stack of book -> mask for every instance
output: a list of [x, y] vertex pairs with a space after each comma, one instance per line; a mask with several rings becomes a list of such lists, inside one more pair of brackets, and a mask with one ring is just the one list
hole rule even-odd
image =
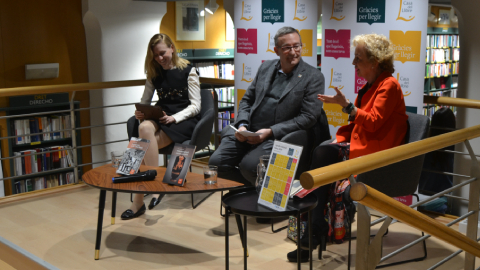
[[75, 183], [74, 172], [67, 172], [63, 173], [52, 174], [45, 177], [38, 177], [30, 179], [20, 180], [15, 181], [14, 185], [16, 194], [37, 190], [59, 186], [67, 184], [71, 184]]
[[[71, 129], [71, 117], [67, 114], [62, 115], [52, 115], [40, 117], [34, 117], [22, 119], [17, 119], [13, 121], [13, 125], [12, 129], [16, 133], [14, 134], [20, 137], [15, 138], [15, 145], [28, 144], [37, 142], [53, 140], [65, 138], [69, 138], [72, 136], [72, 132], [70, 130], [62, 131], [59, 130]], [[28, 134], [40, 133], [42, 132], [49, 132], [44, 134], [32, 135]]]
[[200, 77], [212, 78], [234, 80], [234, 66], [233, 61], [216, 61], [214, 62], [200, 62], [192, 64], [197, 68], [198, 72], [199, 70]]
[[[26, 150], [18, 152], [14, 152], [14, 170], [15, 176], [20, 176], [55, 169], [73, 167], [73, 154], [70, 146], [66, 145], [67, 146], [56, 146]], [[53, 150], [57, 150], [59, 151], [44, 153], [47, 151], [51, 151]]]
[[218, 101], [218, 107], [220, 108], [225, 107], [234, 106], [235, 98], [235, 91], [234, 87], [227, 87], [223, 88], [215, 88], [216, 93], [217, 91]]

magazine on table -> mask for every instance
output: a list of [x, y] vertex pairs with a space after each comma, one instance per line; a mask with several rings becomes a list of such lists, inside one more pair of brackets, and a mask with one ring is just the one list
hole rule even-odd
[[167, 169], [162, 182], [172, 185], [183, 186], [187, 180], [185, 178], [192, 159], [195, 152], [196, 145], [190, 145], [180, 144], [176, 143], [170, 157], [168, 164]]
[[137, 173], [139, 169], [150, 143], [149, 140], [133, 137], [132, 137], [129, 143], [117, 170], [116, 173], [121, 174], [128, 175]]

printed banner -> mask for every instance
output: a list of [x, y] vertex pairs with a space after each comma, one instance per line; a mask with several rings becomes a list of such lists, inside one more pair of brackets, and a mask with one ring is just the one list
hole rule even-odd
[[318, 0], [313, 0], [235, 0], [234, 5], [235, 14], [234, 19], [234, 23], [236, 31], [235, 68], [236, 73], [235, 80], [235, 88], [238, 89], [236, 100], [235, 113], [238, 109], [238, 102], [255, 77], [261, 63], [267, 60], [275, 59], [279, 59], [274, 49], [275, 45], [274, 37], [279, 28], [286, 26], [290, 26], [298, 30], [301, 36], [302, 44], [302, 51], [301, 53], [303, 61], [313, 66], [317, 66], [317, 44]]
[[[326, 94], [335, 95], [334, 87], [338, 87], [350, 101], [354, 101], [359, 91], [366, 83], [366, 79], [357, 76], [352, 64], [354, 57], [354, 52], [349, 41], [357, 35], [375, 33], [384, 35], [392, 41], [395, 53], [395, 59], [394, 63], [395, 71], [392, 75], [398, 80], [402, 88], [406, 105], [421, 114], [423, 105], [424, 74], [425, 70], [425, 38], [427, 29], [428, 1], [424, 0], [411, 1], [399, 0], [323, 0], [322, 5], [323, 14], [322, 27], [323, 42], [322, 51], [322, 68], [326, 81]], [[333, 137], [339, 127], [348, 123], [347, 115], [342, 113], [340, 106], [324, 105], [330, 126], [330, 131]]]

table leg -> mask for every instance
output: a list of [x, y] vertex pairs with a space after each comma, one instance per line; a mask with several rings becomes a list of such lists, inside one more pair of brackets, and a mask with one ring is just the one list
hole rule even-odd
[[99, 255], [101, 242], [101, 238], [103, 222], [104, 209], [105, 207], [106, 190], [100, 190], [99, 205], [98, 210], [97, 231], [95, 249], [95, 260], [99, 260]]
[[244, 231], [243, 235], [244, 239], [244, 270], [247, 270], [247, 256], [248, 258], [247, 251], [247, 216], [244, 216]]
[[111, 221], [111, 225], [114, 225], [115, 223], [116, 207], [117, 192], [112, 192], [112, 206]]
[[[308, 224], [309, 232], [308, 230], [309, 238], [309, 254], [310, 266], [310, 270], [312, 270], [312, 236], [312, 232], [311, 215], [311, 210], [309, 210], [308, 213]], [[322, 248], [322, 245], [320, 244], [319, 248]]]
[[297, 218], [296, 216], [297, 224], [297, 269], [300, 270], [301, 268], [301, 242], [300, 235], [301, 230], [300, 213], [297, 213]]
[[229, 210], [227, 207], [225, 210], [225, 256], [226, 264], [225, 269], [228, 270], [229, 268]]

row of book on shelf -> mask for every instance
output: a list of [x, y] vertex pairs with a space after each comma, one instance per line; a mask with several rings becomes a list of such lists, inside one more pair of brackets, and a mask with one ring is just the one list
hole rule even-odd
[[[425, 103], [424, 111], [424, 115], [431, 117], [439, 108], [443, 107], [447, 107], [451, 109], [455, 114], [456, 112], [456, 107], [452, 106], [436, 106], [428, 105], [428, 107]], [[427, 95], [434, 96], [440, 96], [456, 98], [457, 96], [457, 89], [450, 89], [448, 90], [432, 92], [431, 92]]]
[[53, 174], [43, 177], [38, 177], [30, 179], [20, 180], [15, 181], [14, 187], [16, 194], [49, 188], [63, 185], [67, 184], [71, 184], [75, 183], [74, 174], [73, 172], [67, 172], [65, 173], [59, 173]]
[[210, 62], [201, 62], [193, 63], [193, 66], [198, 70], [200, 77], [223, 79], [234, 80], [234, 61], [212, 61]]
[[458, 47], [460, 43], [459, 42], [459, 35], [427, 35], [427, 46], [432, 48], [445, 47]]
[[455, 48], [451, 51], [454, 52], [451, 55], [451, 52], [450, 48], [445, 48], [447, 49], [426, 49], [426, 61], [427, 63], [434, 62], [442, 62], [455, 61], [459, 61], [460, 48]]
[[[55, 146], [42, 148], [38, 148], [16, 152], [14, 152], [14, 170], [15, 176], [19, 176], [56, 169], [72, 167], [73, 165], [73, 155], [71, 147], [68, 145], [63, 146]], [[55, 152], [48, 152], [53, 151]]]
[[218, 131], [220, 131], [227, 126], [234, 122], [234, 113], [230, 111], [225, 111], [223, 112], [219, 112], [218, 115]]
[[451, 74], [458, 74], [459, 72], [459, 62], [455, 62], [451, 63], [431, 64], [426, 64], [426, 68], [425, 71], [426, 77], [434, 77], [447, 76]]
[[[53, 140], [65, 138], [70, 138], [72, 134], [71, 130], [61, 131], [59, 130], [70, 129], [71, 127], [71, 116], [68, 114], [61, 114], [57, 115], [51, 115], [40, 117], [34, 117], [14, 120], [12, 128], [16, 134], [15, 143], [16, 145], [27, 144], [37, 142]], [[28, 135], [34, 133], [40, 133], [43, 132], [49, 132], [44, 134], [32, 135]]]
[[234, 106], [235, 98], [235, 91], [234, 87], [227, 87], [223, 88], [215, 88], [218, 98], [218, 107], [220, 108], [225, 107]]
[[441, 77], [431, 78], [430, 81], [430, 90], [435, 90], [452, 88], [456, 88], [458, 85], [458, 76], [452, 76], [451, 78], [451, 82], [452, 83], [448, 84], [449, 81], [447, 77]]
[[424, 115], [425, 115], [431, 118], [437, 110], [438, 110], [443, 107], [446, 107], [451, 109], [456, 116], [456, 107], [452, 106], [426, 106], [428, 107], [424, 107]]

